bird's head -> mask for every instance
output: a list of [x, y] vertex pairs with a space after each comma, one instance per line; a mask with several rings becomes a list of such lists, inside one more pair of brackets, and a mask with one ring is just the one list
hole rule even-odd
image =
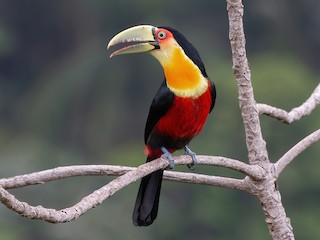
[[183, 35], [173, 28], [167, 27], [156, 27], [149, 25], [139, 25], [127, 29], [114, 36], [107, 45], [108, 50], [111, 47], [118, 45], [123, 47], [111, 53], [110, 58], [117, 55], [126, 54], [148, 52], [156, 58], [164, 68], [176, 61], [184, 60], [182, 58], [189, 58], [199, 69], [204, 77], [207, 77], [204, 66], [198, 53], [194, 47]]
[[208, 87], [206, 70], [197, 51], [189, 41], [180, 33], [174, 29], [169, 27], [156, 27], [148, 25], [140, 25], [122, 31], [111, 39], [107, 46], [109, 48], [117, 45], [121, 46], [121, 48], [113, 52], [110, 57], [122, 54], [148, 52], [156, 58], [161, 64], [163, 68], [167, 85], [177, 96], [186, 97], [196, 97], [202, 94]]

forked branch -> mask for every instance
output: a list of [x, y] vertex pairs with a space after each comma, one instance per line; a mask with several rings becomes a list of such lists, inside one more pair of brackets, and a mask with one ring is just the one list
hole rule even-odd
[[[100, 204], [119, 190], [145, 176], [159, 169], [163, 169], [168, 166], [168, 162], [165, 158], [156, 160], [142, 165], [136, 168], [116, 166], [100, 165], [92, 165], [60, 167], [53, 169], [33, 173], [0, 180], [0, 201], [9, 208], [21, 215], [31, 219], [39, 219], [50, 222], [57, 223], [65, 222], [74, 220], [90, 209]], [[50, 209], [39, 206], [32, 206], [17, 199], [5, 189], [22, 187], [29, 185], [39, 184], [50, 181], [71, 177], [86, 175], [109, 175], [120, 176], [104, 186], [85, 197], [79, 202], [71, 207], [60, 210]], [[249, 191], [246, 179], [236, 179], [224, 177], [211, 176], [200, 174], [179, 172], [165, 171], [164, 175], [164, 179], [181, 182], [197, 184], [201, 184], [224, 187], [246, 191]], [[256, 179], [262, 179], [264, 172], [259, 166], [251, 166], [240, 161], [223, 157], [202, 156], [198, 156], [198, 163], [201, 164], [225, 167], [244, 173]], [[176, 165], [188, 164], [192, 161], [189, 156], [177, 156], [175, 160]]]

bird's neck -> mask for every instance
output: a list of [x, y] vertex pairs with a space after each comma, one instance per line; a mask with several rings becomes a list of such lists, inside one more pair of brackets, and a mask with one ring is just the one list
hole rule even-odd
[[177, 47], [168, 50], [166, 56], [157, 57], [163, 67], [167, 85], [170, 90], [176, 95], [180, 97], [191, 97], [196, 98], [203, 94], [207, 90], [208, 86], [208, 82], [206, 78], [202, 74], [200, 70], [193, 62], [184, 52], [181, 47]]

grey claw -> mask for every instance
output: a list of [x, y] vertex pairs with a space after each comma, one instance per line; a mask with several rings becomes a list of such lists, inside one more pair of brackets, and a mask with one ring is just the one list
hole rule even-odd
[[186, 154], [190, 156], [192, 158], [192, 162], [191, 164], [187, 164], [187, 165], [190, 170], [194, 170], [195, 169], [194, 165], [195, 166], [196, 163], [197, 165], [196, 153], [192, 151], [191, 150], [189, 147], [185, 146], [184, 149]]
[[174, 163], [174, 159], [172, 155], [165, 147], [161, 147], [161, 152], [162, 150], [163, 154], [162, 156], [168, 159], [170, 164], [169, 167], [171, 169], [173, 169], [175, 164]]

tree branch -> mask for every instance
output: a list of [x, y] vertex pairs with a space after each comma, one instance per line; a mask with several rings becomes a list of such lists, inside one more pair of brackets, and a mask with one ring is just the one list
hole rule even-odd
[[85, 197], [78, 203], [71, 207], [60, 210], [50, 209], [45, 208], [41, 206], [31, 206], [25, 202], [21, 202], [8, 192], [2, 187], [0, 189], [0, 201], [8, 207], [22, 216], [32, 219], [40, 219], [48, 222], [57, 223], [72, 221], [78, 218], [84, 213], [90, 209], [95, 207], [102, 203], [104, 200], [111, 196], [116, 192], [133, 182], [159, 169], [167, 167], [168, 161], [162, 159], [158, 161], [152, 161], [151, 164], [147, 163], [140, 166], [135, 170], [129, 172], [117, 178]]
[[120, 176], [136, 168], [131, 167], [119, 166], [109, 165], [75, 165], [71, 166], [59, 167], [42, 171], [6, 178], [0, 179], [0, 185], [5, 189], [11, 189], [23, 187], [31, 185], [43, 184], [47, 182], [71, 177], [82, 176]]
[[[40, 184], [51, 181], [70, 177], [81, 176], [94, 176], [99, 175], [103, 176], [107, 175], [112, 176], [119, 176], [135, 169], [137, 169], [132, 167], [105, 165], [78, 165], [74, 166], [57, 167], [57, 168], [12, 177], [0, 179], [0, 184], [3, 188], [8, 189], [23, 187], [29, 185]], [[198, 165], [209, 165], [223, 167], [235, 170], [249, 176], [254, 179], [259, 180], [263, 178], [265, 173], [261, 167], [257, 166], [252, 166], [237, 160], [218, 156], [205, 156], [197, 155]], [[184, 155], [174, 157], [176, 165], [183, 165], [190, 164], [192, 160], [188, 155]], [[172, 176], [171, 172], [165, 171], [164, 176], [164, 180], [169, 174], [172, 179]]]
[[303, 139], [294, 146], [279, 159], [275, 164], [276, 173], [276, 177], [278, 177], [288, 164], [291, 163], [293, 159], [295, 159], [298, 155], [309, 147], [316, 142], [320, 140], [320, 128]]
[[295, 121], [299, 120], [303, 117], [311, 114], [311, 113], [316, 107], [316, 106], [320, 104], [320, 83], [315, 89], [311, 95], [301, 106], [294, 108], [289, 112], [285, 111], [285, 110], [270, 106], [266, 104], [257, 104], [257, 109], [259, 113], [260, 114], [264, 114], [274, 118], [283, 122], [289, 124]]
[[[106, 199], [121, 189], [156, 170], [165, 168], [169, 164], [167, 159], [159, 159], [142, 165], [136, 168], [113, 166], [98, 165], [88, 166], [78, 166], [60, 167], [35, 173], [18, 176], [6, 179], [0, 179], [0, 201], [10, 209], [25, 217], [32, 219], [38, 219], [54, 223], [68, 222], [76, 219], [90, 209], [99, 205]], [[120, 176], [94, 192], [85, 197], [78, 203], [71, 207], [60, 210], [50, 209], [39, 206], [32, 206], [15, 198], [12, 194], [5, 190], [5, 188], [12, 188], [41, 183], [68, 177], [90, 175], [110, 175], [108, 174]], [[166, 171], [164, 177], [169, 180], [190, 183], [201, 184], [224, 187], [246, 191], [248, 191], [247, 178], [241, 179], [235, 179], [223, 177], [209, 176], [200, 174]], [[236, 160], [219, 157], [215, 157], [199, 156], [199, 162], [203, 164], [211, 164], [213, 161], [215, 165], [225, 166], [229, 166], [250, 172], [257, 172], [258, 177], [260, 171]], [[189, 156], [175, 157], [176, 165], [190, 163], [191, 161]]]
[[222, 187], [250, 192], [248, 185], [247, 176], [243, 179], [236, 179], [232, 178], [215, 176], [211, 176], [200, 174], [191, 173], [179, 172], [165, 171], [164, 175], [164, 179], [166, 180], [180, 182], [192, 184], [199, 184], [213, 186]]
[[269, 162], [266, 144], [262, 136], [259, 117], [256, 107], [251, 80], [251, 75], [247, 58], [245, 44], [246, 44], [243, 23], [243, 19], [244, 7], [241, 0], [227, 0], [227, 6], [229, 21], [229, 36], [231, 47], [234, 73], [236, 77], [236, 81], [238, 86], [239, 103], [245, 130], [249, 161], [252, 164], [268, 164]]

